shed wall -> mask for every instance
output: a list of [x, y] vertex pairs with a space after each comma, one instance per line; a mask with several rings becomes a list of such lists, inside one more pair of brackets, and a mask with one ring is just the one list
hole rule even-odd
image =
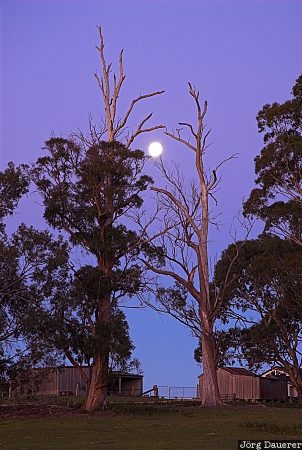
[[255, 399], [259, 399], [260, 397], [260, 387], [259, 378], [251, 376], [234, 375], [235, 385], [235, 398], [238, 399], [250, 400]]
[[[218, 369], [217, 374], [219, 391], [222, 398], [250, 400], [287, 400], [288, 396], [287, 391], [287, 385], [286, 381], [257, 377], [259, 376], [251, 376], [231, 374], [222, 369]], [[199, 388], [200, 396], [202, 399], [203, 387], [203, 375], [201, 375], [199, 379]]]
[[[258, 377], [238, 375], [231, 374], [221, 369], [218, 369], [217, 374], [219, 391], [222, 398], [244, 399], [245, 400], [256, 399], [260, 398], [260, 385]], [[199, 378], [200, 382], [200, 390], [201, 396], [203, 391], [203, 375]]]
[[[74, 367], [70, 367], [66, 368], [58, 368], [59, 376], [59, 394], [66, 393], [71, 393], [74, 395], [80, 391], [82, 393], [86, 392], [87, 389], [85, 381], [81, 375], [80, 371]], [[89, 378], [89, 368], [84, 366], [83, 370]]]
[[287, 400], [288, 398], [288, 384], [286, 380], [280, 380], [268, 378], [260, 378], [260, 390], [261, 394], [260, 397], [261, 399], [270, 400]]
[[218, 370], [217, 372], [218, 384], [219, 390], [221, 397], [234, 396], [236, 392], [235, 380], [233, 376], [228, 373], [224, 371]]
[[[85, 395], [87, 389], [87, 385], [80, 372], [76, 367], [59, 367], [61, 368], [38, 369], [33, 369], [27, 372], [26, 382], [18, 383], [11, 393], [20, 395], [36, 393], [39, 395]], [[120, 375], [117, 373], [112, 376], [114, 381], [111, 387], [109, 387], [112, 393], [119, 393], [126, 396], [139, 395], [143, 392], [143, 377], [127, 375]], [[82, 369], [89, 378], [90, 372], [89, 367], [84, 367]]]
[[121, 388], [121, 394], [132, 396], [133, 395], [140, 395], [142, 392], [142, 379], [134, 379], [128, 378], [130, 379], [125, 378], [127, 379], [122, 379]]

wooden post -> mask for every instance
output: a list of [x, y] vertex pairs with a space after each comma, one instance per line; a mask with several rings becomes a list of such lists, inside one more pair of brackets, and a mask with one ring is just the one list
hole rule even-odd
[[157, 385], [153, 385], [154, 397], [158, 398], [158, 386]]

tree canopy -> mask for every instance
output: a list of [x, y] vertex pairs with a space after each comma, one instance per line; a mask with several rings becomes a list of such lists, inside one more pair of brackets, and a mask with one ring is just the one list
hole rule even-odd
[[[229, 331], [230, 345], [241, 349], [241, 358], [246, 360], [251, 367], [260, 368], [263, 364], [280, 365], [288, 372], [301, 398], [302, 392], [302, 381], [300, 371], [302, 360], [301, 346], [302, 342], [302, 269], [301, 262], [302, 252], [301, 247], [293, 242], [264, 234], [255, 239], [245, 242], [231, 270], [230, 276], [231, 282], [226, 292], [224, 311], [229, 320], [234, 319], [238, 327]], [[216, 265], [214, 281], [217, 286], [222, 283], [225, 276], [225, 272], [229, 270], [229, 263], [237, 249], [237, 244], [232, 244], [223, 253], [221, 259]]]
[[142, 287], [143, 268], [137, 258], [141, 249], [142, 239], [131, 227], [130, 213], [142, 206], [143, 201], [142, 194], [153, 180], [142, 172], [146, 157], [142, 151], [130, 149], [121, 143], [114, 141], [96, 141], [90, 146], [81, 140], [75, 141], [70, 139], [52, 138], [46, 142], [45, 148], [47, 155], [38, 159], [32, 170], [32, 176], [43, 199], [45, 219], [51, 227], [67, 234], [71, 245], [85, 252], [93, 258], [95, 265], [77, 270], [68, 295], [73, 303], [74, 316], [70, 317], [70, 327], [72, 321], [77, 321], [72, 325], [83, 332], [77, 334], [77, 339], [82, 339], [82, 343], [73, 341], [73, 331], [68, 332], [69, 337], [65, 343], [66, 350], [70, 353], [78, 352], [77, 348], [84, 352], [86, 361], [92, 361], [92, 374], [85, 409], [92, 410], [105, 403], [110, 354], [116, 341], [122, 342], [121, 335], [114, 337], [116, 332], [122, 332], [128, 356], [132, 347], [124, 317], [118, 307], [123, 300], [139, 293]]
[[265, 229], [290, 238], [302, 246], [302, 123], [302, 75], [297, 80], [292, 90], [293, 98], [281, 104], [277, 103], [266, 104], [257, 116], [257, 120], [259, 132], [264, 133], [264, 146], [259, 156], [255, 158], [256, 183], [258, 187], [253, 189], [244, 206], [245, 215], [251, 214], [265, 221]]
[[39, 309], [55, 287], [56, 281], [67, 276], [63, 264], [67, 257], [67, 246], [61, 238], [54, 239], [48, 231], [39, 231], [22, 223], [17, 228], [12, 234], [8, 233], [5, 226], [6, 216], [13, 214], [22, 195], [28, 191], [29, 180], [25, 166], [16, 167], [10, 162], [8, 166], [0, 175], [0, 201], [1, 219], [0, 248], [0, 354], [2, 360], [2, 379], [6, 376], [5, 372], [16, 366], [39, 363], [49, 356], [39, 350], [30, 338], [31, 330], [35, 323]]

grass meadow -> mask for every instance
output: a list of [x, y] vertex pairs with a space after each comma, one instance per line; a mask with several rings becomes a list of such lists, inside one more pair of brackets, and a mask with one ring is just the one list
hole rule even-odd
[[145, 449], [150, 450], [191, 450], [195, 449], [214, 450], [237, 450], [237, 439], [302, 439], [302, 409], [290, 407], [258, 406], [249, 405], [245, 406], [231, 405], [216, 409], [207, 409], [192, 405], [192, 403], [179, 403], [155, 404], [114, 403], [110, 405], [107, 411], [97, 413], [93, 415], [83, 414], [79, 411], [73, 415], [39, 415], [32, 417], [18, 417], [1, 415], [0, 428], [0, 449], [11, 450], [72, 450], [100, 449], [125, 450]]

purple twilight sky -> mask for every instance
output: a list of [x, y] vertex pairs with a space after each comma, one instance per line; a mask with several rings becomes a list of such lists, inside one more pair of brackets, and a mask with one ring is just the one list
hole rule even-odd
[[[218, 194], [221, 232], [213, 234], [210, 244], [211, 257], [215, 257], [229, 242], [228, 230], [233, 216], [240, 210], [242, 201], [248, 194], [254, 182], [253, 159], [262, 147], [262, 137], [258, 135], [255, 117], [264, 104], [275, 101], [281, 102], [289, 98], [291, 89], [302, 68], [302, 3], [297, 1], [73, 1], [1, 1], [1, 171], [10, 159], [17, 163], [34, 161], [41, 153], [42, 144], [53, 132], [58, 135], [67, 136], [78, 128], [86, 129], [88, 114], [92, 113], [96, 120], [100, 120], [102, 113], [101, 98], [93, 75], [100, 67], [95, 45], [98, 41], [96, 25], [103, 26], [108, 61], [112, 61], [115, 69], [119, 50], [124, 47], [124, 55], [126, 79], [120, 107], [123, 112], [131, 99], [141, 93], [164, 89], [166, 95], [142, 102], [129, 125], [134, 125], [149, 112], [154, 111], [153, 123], [164, 123], [169, 129], [180, 121], [195, 121], [194, 105], [187, 93], [187, 82], [191, 81], [199, 88], [201, 97], [208, 100], [207, 126], [212, 130], [208, 161], [211, 166], [233, 153], [239, 153], [239, 157], [224, 167], [221, 188]], [[171, 319], [146, 311], [133, 311], [128, 316], [133, 340], [136, 347], [135, 354], [142, 362], [146, 389], [153, 385], [195, 386], [200, 369], [193, 359], [193, 350], [197, 344], [188, 331]], [[178, 163], [185, 176], [190, 178], [194, 162], [188, 151], [170, 140], [161, 132], [155, 132], [151, 135], [142, 135], [136, 142], [136, 147], [146, 150], [151, 141], [160, 140], [164, 147], [163, 157], [167, 163], [174, 161]], [[36, 226], [44, 226], [40, 210], [30, 195], [16, 217]], [[156, 177], [155, 169], [150, 161], [149, 171]]]

